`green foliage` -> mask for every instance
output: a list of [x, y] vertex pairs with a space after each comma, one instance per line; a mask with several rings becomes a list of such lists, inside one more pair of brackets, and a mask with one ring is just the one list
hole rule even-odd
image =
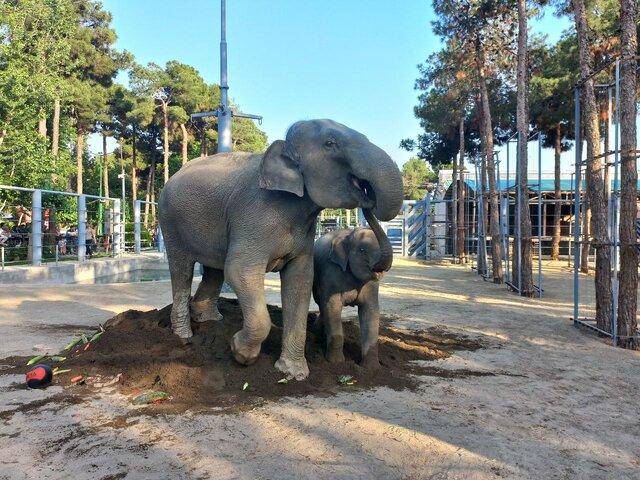
[[437, 175], [430, 169], [425, 161], [415, 157], [413, 157], [402, 166], [402, 173], [404, 196], [405, 200], [417, 200], [423, 198], [427, 191], [426, 187], [427, 183], [437, 181]]
[[[215, 152], [217, 139], [215, 118], [191, 123], [190, 113], [216, 109], [220, 102], [220, 86], [207, 84], [195, 67], [171, 60], [163, 67], [152, 63], [146, 66], [136, 64], [131, 54], [115, 50], [116, 33], [113, 28], [111, 15], [98, 0], [0, 0], [0, 183], [60, 190], [76, 190], [76, 144], [90, 133], [99, 132], [118, 141], [118, 149], [107, 157], [109, 191], [121, 193], [121, 179], [117, 177], [123, 167], [127, 173], [125, 188], [131, 196], [133, 159], [135, 154], [138, 193], [145, 193], [152, 166], [162, 160], [163, 117], [156, 91], [165, 95], [170, 139], [170, 172], [176, 172], [182, 165], [181, 147], [184, 140], [188, 142], [188, 159], [202, 154], [202, 139], [208, 139], [208, 152]], [[265, 151], [267, 137], [251, 120], [235, 119], [233, 126], [234, 148], [254, 152]], [[93, 159], [86, 153], [86, 142], [79, 153], [83, 170], [83, 186], [86, 193], [98, 193], [101, 183], [102, 154]], [[61, 104], [58, 149], [53, 148], [54, 103]], [[0, 191], [0, 199], [12, 204], [29, 202], [29, 196]], [[121, 71], [129, 71], [129, 87], [113, 83]], [[46, 121], [47, 131], [45, 136], [38, 134], [39, 120]], [[54, 201], [50, 206], [66, 212], [71, 206]], [[155, 192], [161, 186], [162, 180], [157, 174], [152, 186]]]

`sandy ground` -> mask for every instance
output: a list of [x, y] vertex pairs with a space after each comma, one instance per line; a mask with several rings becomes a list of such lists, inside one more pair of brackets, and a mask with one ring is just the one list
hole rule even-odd
[[[46, 399], [57, 394], [56, 386], [43, 391], [30, 391], [13, 385], [23, 379], [10, 375], [0, 376], [0, 478], [149, 479], [213, 478], [218, 479], [481, 479], [488, 478], [575, 479], [640, 479], [640, 353], [611, 348], [604, 341], [571, 326], [571, 273], [565, 266], [545, 267], [545, 299], [521, 300], [501, 287], [483, 281], [467, 268], [397, 260], [381, 291], [382, 310], [399, 317], [398, 324], [412, 329], [438, 325], [482, 339], [488, 347], [474, 352], [460, 352], [436, 364], [442, 368], [494, 372], [494, 376], [470, 376], [462, 378], [423, 377], [418, 392], [395, 392], [385, 388], [324, 398], [288, 399], [234, 415], [189, 413], [177, 416], [138, 416], [128, 399], [106, 392], [83, 404], [67, 404]], [[35, 349], [57, 349], [73, 334], [74, 325], [94, 325], [119, 311], [163, 306], [170, 301], [168, 281], [144, 284], [94, 285], [51, 287], [3, 287], [0, 293], [0, 332], [2, 356], [33, 353]], [[271, 276], [267, 282], [270, 302], [278, 302], [277, 280]], [[582, 282], [585, 299], [592, 288], [590, 278]]]

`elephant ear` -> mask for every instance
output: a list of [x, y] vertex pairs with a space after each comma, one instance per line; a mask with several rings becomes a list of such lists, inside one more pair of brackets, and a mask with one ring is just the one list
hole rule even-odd
[[261, 188], [272, 190], [277, 190], [289, 192], [301, 197], [304, 195], [304, 183], [303, 178], [296, 155], [284, 140], [275, 140], [269, 147], [263, 156], [260, 167], [259, 182]]
[[330, 260], [340, 266], [343, 271], [347, 270], [350, 247], [352, 234], [346, 235], [340, 235], [333, 239], [331, 247], [331, 251], [329, 257]]

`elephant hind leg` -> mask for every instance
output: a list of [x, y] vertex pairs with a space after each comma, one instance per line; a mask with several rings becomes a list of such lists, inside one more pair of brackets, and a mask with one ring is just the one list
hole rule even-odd
[[173, 332], [182, 339], [189, 339], [193, 335], [190, 323], [189, 303], [191, 291], [191, 286], [193, 277], [194, 261], [190, 254], [177, 249], [167, 248], [167, 254], [170, 272], [173, 297], [173, 303], [171, 313], [171, 323]]
[[195, 322], [218, 321], [222, 320], [222, 316], [219, 311], [217, 303], [224, 279], [224, 271], [216, 269], [211, 267], [203, 266], [203, 277], [193, 298], [190, 304], [191, 317]]

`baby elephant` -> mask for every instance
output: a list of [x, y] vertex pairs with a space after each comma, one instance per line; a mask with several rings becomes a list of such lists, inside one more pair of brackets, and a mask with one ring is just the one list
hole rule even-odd
[[364, 210], [365, 217], [371, 228], [342, 229], [330, 232], [318, 239], [314, 247], [314, 272], [313, 295], [315, 302], [319, 305], [320, 314], [316, 322], [317, 330], [324, 329], [326, 337], [326, 358], [333, 363], [344, 362], [343, 346], [344, 340], [341, 315], [343, 306], [358, 306], [361, 339], [362, 365], [367, 368], [375, 368], [379, 366], [378, 357], [379, 309], [378, 297], [379, 281], [392, 264], [393, 256], [392, 246], [377, 220], [369, 210]]

